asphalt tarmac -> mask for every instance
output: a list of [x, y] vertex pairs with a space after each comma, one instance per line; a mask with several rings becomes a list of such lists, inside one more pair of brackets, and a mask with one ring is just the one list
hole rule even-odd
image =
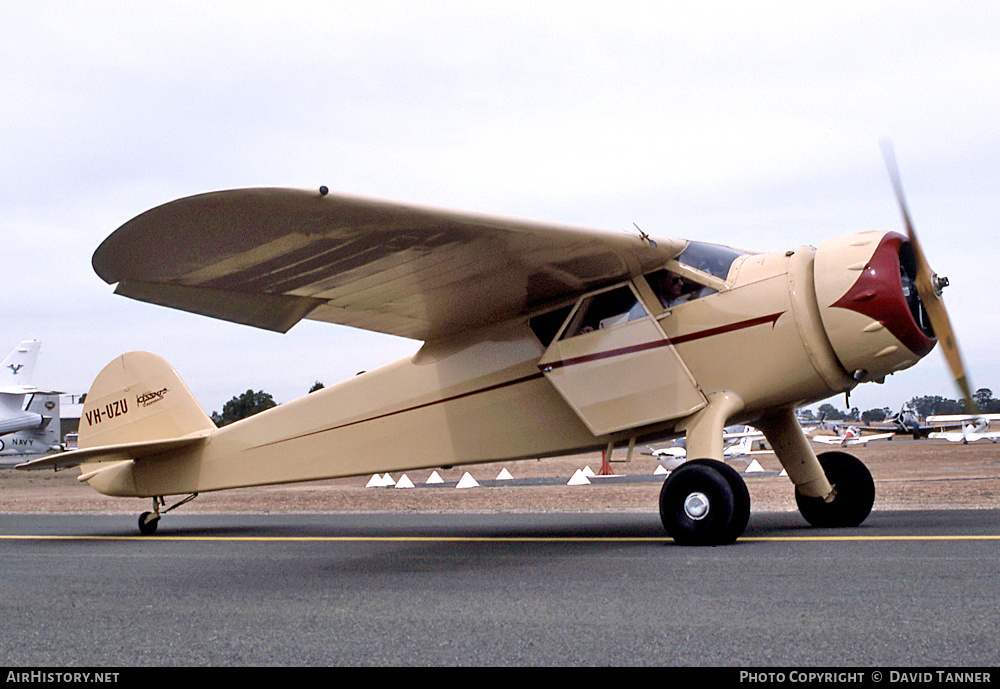
[[732, 547], [688, 548], [670, 543], [655, 514], [400, 514], [228, 516], [167, 515], [154, 538], [138, 537], [133, 517], [81, 515], [0, 515], [0, 662], [5, 666], [87, 667], [192, 666], [764, 666], [937, 667], [996, 666], [1000, 660], [1000, 510], [875, 512], [860, 529], [813, 530], [795, 513], [754, 513], [744, 538]]

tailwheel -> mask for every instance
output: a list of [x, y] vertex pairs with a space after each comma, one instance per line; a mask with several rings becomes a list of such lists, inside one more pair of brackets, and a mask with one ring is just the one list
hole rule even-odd
[[153, 497], [153, 512], [144, 512], [139, 516], [138, 523], [138, 527], [141, 534], [145, 536], [153, 535], [156, 532], [161, 515], [171, 511], [192, 500], [199, 494], [195, 493], [182, 499], [173, 505], [161, 510], [166, 504], [164, 498], [160, 496]]
[[138, 527], [141, 534], [145, 536], [151, 535], [156, 532], [160, 517], [159, 514], [151, 512], [144, 512], [139, 516], [138, 523]]
[[675, 542], [682, 545], [719, 545], [733, 543], [743, 532], [749, 520], [750, 500], [746, 484], [737, 472], [723, 462], [709, 459], [698, 459], [686, 463], [671, 473], [664, 483], [660, 495], [660, 515], [665, 529]]
[[818, 459], [828, 480], [834, 488], [834, 498], [830, 501], [820, 498], [804, 496], [796, 490], [795, 499], [801, 514], [812, 526], [830, 528], [858, 526], [868, 517], [874, 503], [875, 488], [871, 473], [863, 463], [852, 455], [838, 450], [819, 454]]

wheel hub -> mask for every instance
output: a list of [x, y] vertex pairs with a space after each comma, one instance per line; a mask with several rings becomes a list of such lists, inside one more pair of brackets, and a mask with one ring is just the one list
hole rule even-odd
[[700, 520], [706, 517], [709, 511], [710, 506], [708, 498], [704, 493], [698, 492], [693, 492], [686, 497], [684, 501], [684, 510], [686, 515], [693, 520]]

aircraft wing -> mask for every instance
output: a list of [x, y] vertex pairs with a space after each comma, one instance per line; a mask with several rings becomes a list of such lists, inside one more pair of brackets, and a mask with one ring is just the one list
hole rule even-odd
[[926, 418], [927, 424], [936, 427], [961, 425], [966, 422], [971, 422], [984, 419], [992, 421], [996, 420], [1000, 420], [1000, 414], [960, 414], [958, 415], [933, 415]]
[[656, 238], [655, 243], [634, 234], [426, 207], [355, 196], [299, 190], [261, 188], [215, 192], [180, 199], [147, 211], [122, 226], [102, 243], [93, 256], [94, 269], [119, 295], [284, 333], [303, 317], [422, 340], [436, 339], [470, 328], [517, 316], [591, 288], [652, 269], [683, 251], [687, 241]]

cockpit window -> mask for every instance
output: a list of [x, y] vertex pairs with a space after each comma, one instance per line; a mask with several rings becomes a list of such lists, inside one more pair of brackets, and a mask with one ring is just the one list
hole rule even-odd
[[726, 280], [731, 266], [736, 259], [745, 253], [730, 247], [699, 242], [690, 242], [687, 248], [676, 258], [681, 264], [716, 277], [722, 280]]
[[584, 299], [562, 336], [563, 339], [626, 323], [647, 316], [646, 311], [628, 286], [618, 288], [593, 295]]
[[646, 280], [656, 295], [663, 308], [670, 308], [678, 304], [713, 294], [717, 291], [711, 287], [700, 284], [690, 279], [668, 270], [663, 269], [645, 275]]

